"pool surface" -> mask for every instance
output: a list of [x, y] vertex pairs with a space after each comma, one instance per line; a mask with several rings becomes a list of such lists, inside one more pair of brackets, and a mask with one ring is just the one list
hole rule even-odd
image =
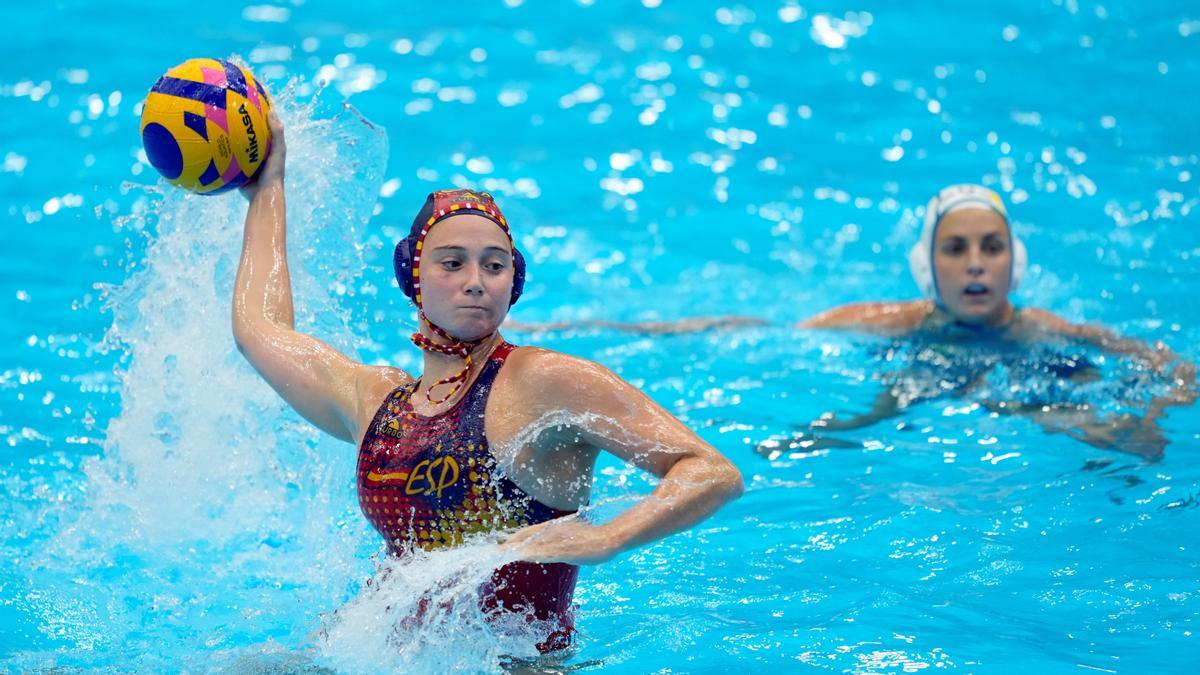
[[[1034, 0], [963, 7], [949, 3], [624, 1], [441, 3], [85, 3], [29, 3], [6, 14], [9, 50], [0, 64], [0, 312], [0, 515], [0, 670], [140, 672], [489, 671], [531, 655], [531, 635], [486, 625], [466, 600], [500, 555], [485, 541], [398, 566], [384, 583], [366, 584], [380, 564], [381, 541], [357, 509], [353, 447], [324, 437], [284, 406], [233, 347], [228, 308], [246, 206], [240, 196], [188, 197], [161, 182], [141, 152], [137, 123], [144, 93], [165, 69], [195, 55], [242, 59], [273, 91], [287, 127], [291, 264], [299, 325], [366, 361], [415, 367], [414, 314], [392, 280], [390, 252], [429, 190], [456, 185], [495, 193], [531, 266], [513, 321], [578, 325], [577, 329], [504, 332], [508, 338], [597, 360], [645, 391], [738, 464], [747, 494], [696, 528], [581, 571], [577, 646], [544, 668], [607, 672], [723, 672], [731, 667], [791, 671], [1194, 672], [1200, 667], [1200, 415], [1194, 405], [1167, 409], [1160, 460], [1093, 447], [1020, 416], [988, 412], [992, 401], [1091, 403], [1102, 416], [1135, 413], [1167, 385], [1138, 362], [1067, 342], [1010, 353], [794, 329], [794, 322], [843, 302], [917, 297], [905, 260], [926, 199], [945, 183], [982, 182], [1003, 193], [1032, 266], [1014, 299], [1200, 359], [1195, 293], [1200, 292], [1200, 10], [1186, 2]], [[607, 457], [599, 463], [590, 516], [603, 521], [653, 489], [652, 479]], [[648, 335], [584, 326], [584, 321], [666, 321], [717, 314], [757, 317], [765, 324], [682, 335]], [[814, 434], [806, 425], [824, 414], [857, 415], [896, 382], [916, 400], [898, 415], [858, 429]], [[408, 625], [404, 604], [431, 587], [446, 601], [439, 622]], [[1063, 378], [1063, 362], [1085, 359], [1100, 376], [1083, 384]], [[983, 388], [954, 389], [954, 372], [983, 378]]]

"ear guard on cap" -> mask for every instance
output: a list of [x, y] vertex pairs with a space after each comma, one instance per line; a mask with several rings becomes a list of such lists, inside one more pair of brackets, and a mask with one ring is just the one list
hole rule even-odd
[[910, 250], [908, 254], [908, 260], [911, 273], [922, 293], [927, 297], [936, 298], [937, 294], [932, 267], [932, 251], [927, 248], [923, 242], [917, 242]]
[[1027, 250], [1022, 240], [1014, 233], [1010, 235], [1013, 251], [1012, 267], [1010, 274], [1010, 292], [1016, 290], [1023, 279], [1028, 263]]
[[[396, 244], [393, 259], [395, 275], [400, 289], [406, 297], [415, 300], [415, 286], [413, 276], [413, 262], [416, 256], [417, 236], [409, 235]], [[515, 305], [523, 292], [526, 273], [526, 264], [522, 254], [514, 246], [513, 253], [514, 274], [509, 306]]]

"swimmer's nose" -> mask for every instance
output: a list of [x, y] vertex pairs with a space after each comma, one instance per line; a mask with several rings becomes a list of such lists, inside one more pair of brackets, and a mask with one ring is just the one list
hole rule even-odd
[[464, 290], [465, 294], [472, 295], [481, 296], [484, 292], [479, 266], [473, 264], [470, 269]]
[[971, 276], [979, 276], [984, 273], [984, 269], [981, 250], [976, 249], [972, 249], [969, 254], [967, 273]]

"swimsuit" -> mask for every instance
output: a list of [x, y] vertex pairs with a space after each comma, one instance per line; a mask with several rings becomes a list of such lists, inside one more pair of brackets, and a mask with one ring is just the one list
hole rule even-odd
[[[359, 450], [357, 480], [360, 505], [367, 519], [385, 537], [390, 553], [401, 557], [414, 547], [428, 551], [453, 547], [472, 534], [514, 529], [572, 514], [540, 503], [502, 474], [485, 438], [484, 415], [490, 389], [505, 360], [516, 347], [505, 342], [494, 350], [481, 372], [462, 399], [445, 412], [429, 417], [414, 413], [410, 400], [419, 380], [397, 388], [385, 398], [368, 429]], [[519, 612], [536, 621], [551, 621], [558, 626], [538, 647], [543, 653], [568, 646], [574, 630], [571, 603], [579, 567], [563, 563], [541, 564], [517, 561], [497, 569], [481, 592], [480, 603], [486, 613]]]
[[1099, 368], [1088, 356], [1086, 346], [1068, 338], [1046, 339], [1035, 334], [1031, 340], [1008, 333], [1021, 319], [1019, 308], [1014, 308], [1012, 319], [1006, 325], [998, 327], [969, 325], [954, 321], [931, 327], [924, 326], [906, 338], [897, 340], [878, 352], [877, 357], [890, 362], [900, 355], [901, 370], [884, 374], [881, 379], [895, 391], [901, 392], [904, 405], [951, 395], [972, 395], [977, 398], [1016, 401], [1029, 405], [1058, 405], [1074, 403], [1080, 394], [1079, 386], [1084, 378], [1099, 376]]

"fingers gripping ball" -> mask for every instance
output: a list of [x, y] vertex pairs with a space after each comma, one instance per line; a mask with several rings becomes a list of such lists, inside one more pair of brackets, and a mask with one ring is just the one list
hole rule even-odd
[[191, 59], [169, 70], [153, 86], [145, 102], [141, 118], [142, 141], [149, 163], [172, 184], [200, 194], [212, 195], [235, 189], [253, 180], [265, 162], [271, 146], [271, 135], [267, 120], [272, 105], [266, 90], [247, 69], [221, 59]]

